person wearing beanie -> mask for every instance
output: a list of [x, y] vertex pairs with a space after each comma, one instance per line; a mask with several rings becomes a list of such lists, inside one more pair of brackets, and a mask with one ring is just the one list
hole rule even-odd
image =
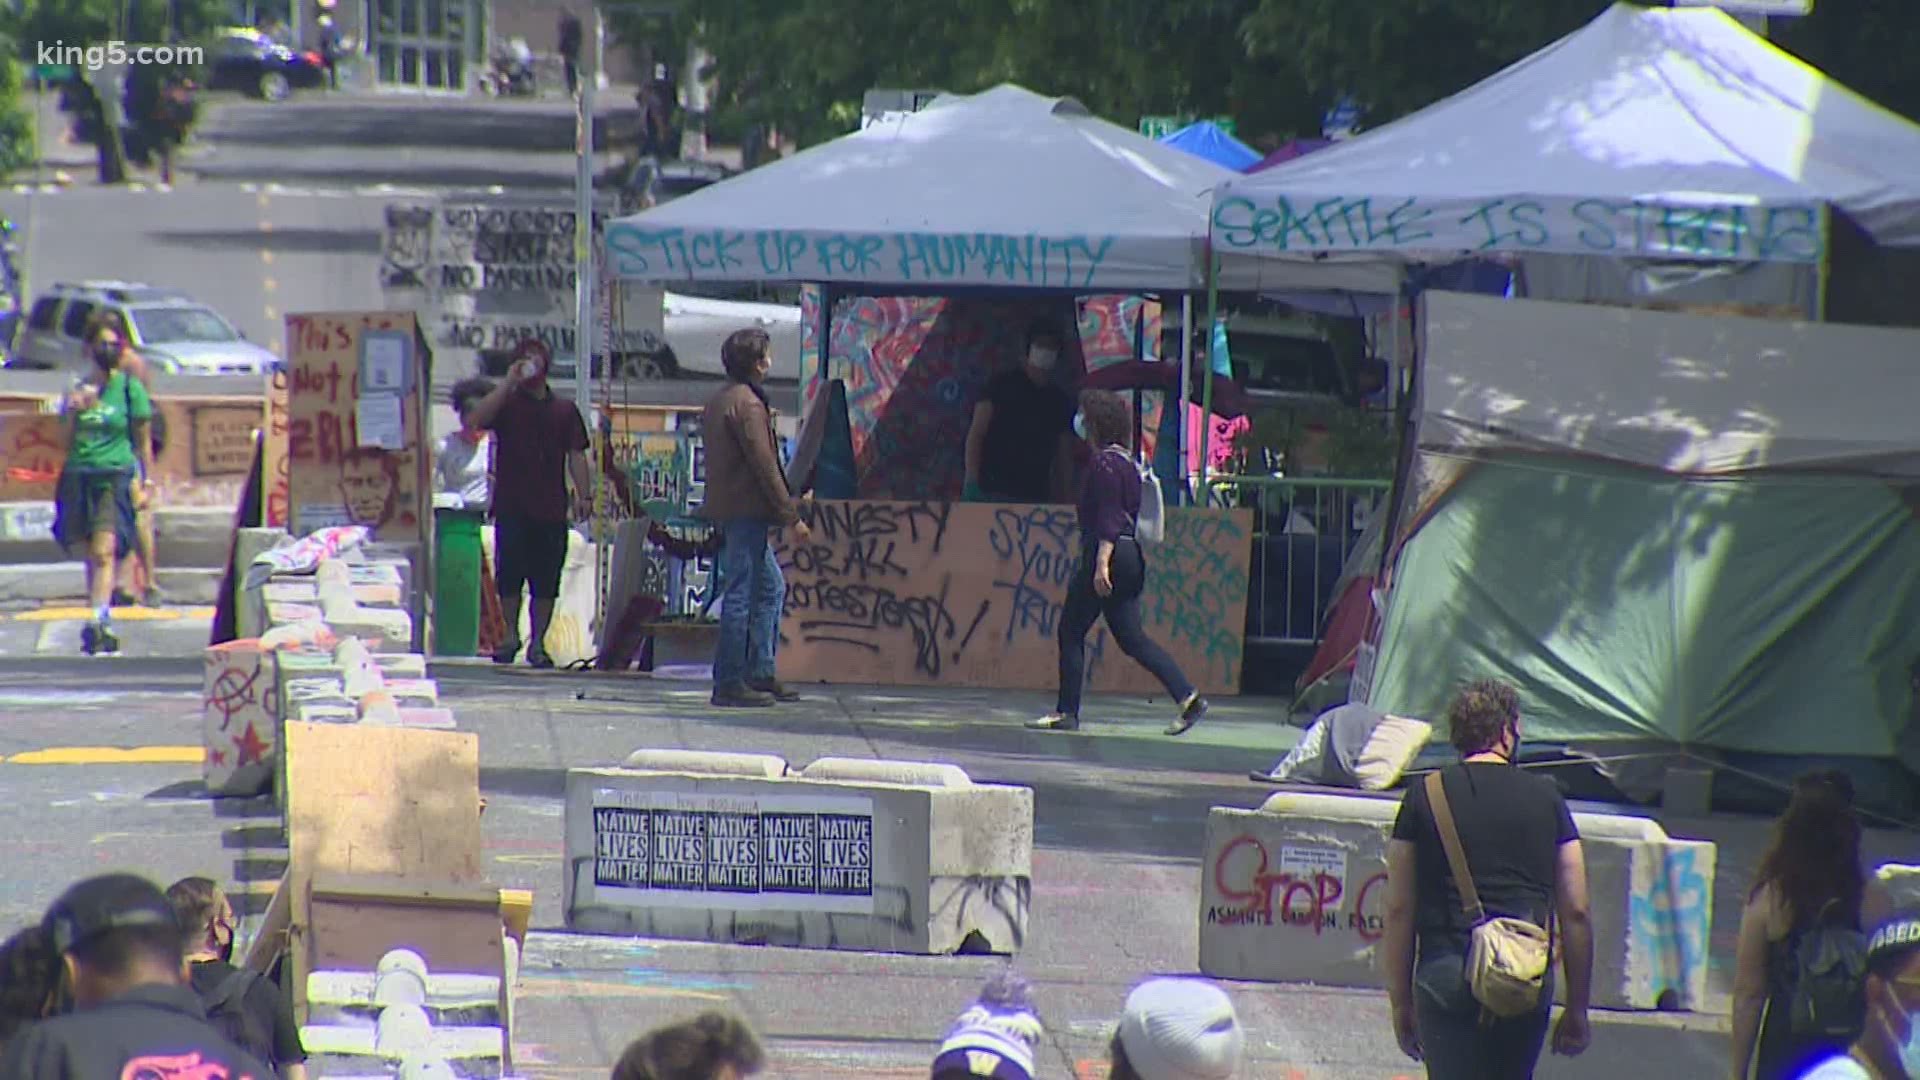
[[1036, 1074], [1036, 1051], [1044, 1030], [1033, 1003], [1030, 985], [1009, 969], [996, 975], [986, 983], [974, 1004], [959, 1016], [932, 1062], [932, 1080], [970, 1080], [975, 1077], [990, 1080], [1032, 1080]]
[[1229, 1080], [1239, 1067], [1244, 1049], [1244, 1034], [1229, 996], [1214, 984], [1200, 979], [1158, 978], [1141, 983], [1128, 997], [1112, 1043], [1110, 1080]]

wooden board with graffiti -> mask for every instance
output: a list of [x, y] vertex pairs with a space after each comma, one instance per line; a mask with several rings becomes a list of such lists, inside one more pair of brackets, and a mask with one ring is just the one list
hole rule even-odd
[[[783, 542], [777, 548], [787, 584], [779, 659], [781, 677], [793, 681], [1051, 690], [1057, 683], [1056, 629], [1078, 554], [1079, 536], [1072, 507], [966, 503], [837, 501], [809, 505], [812, 538], [799, 548]], [[1141, 609], [1147, 630], [1205, 693], [1230, 694], [1239, 692], [1252, 527], [1250, 512], [1171, 508], [1165, 543], [1147, 547], [1149, 572]], [[1090, 690], [1160, 694], [1158, 683], [1121, 653], [1104, 624], [1097, 624], [1086, 644]]]
[[[287, 323], [290, 360], [287, 428], [288, 502], [291, 530], [300, 536], [320, 527], [366, 525], [380, 542], [411, 543], [424, 541], [429, 497], [430, 452], [423, 435], [426, 417], [421, 388], [429, 385], [426, 351], [411, 311], [288, 315]], [[414, 368], [400, 402], [402, 436], [397, 447], [362, 445], [360, 375], [364, 337], [377, 332], [402, 335], [412, 342], [407, 355]]]
[[[167, 440], [154, 465], [161, 507], [229, 507], [237, 501], [251, 465], [252, 442], [260, 417], [258, 406], [248, 397], [176, 396], [163, 390], [155, 405], [163, 417]], [[16, 397], [0, 401], [0, 502], [51, 501], [64, 459], [68, 438], [67, 421], [45, 409], [45, 398]]]
[[287, 528], [290, 524], [290, 462], [288, 450], [290, 411], [290, 374], [286, 371], [277, 371], [271, 376], [264, 405], [262, 424], [262, 445], [263, 525], [274, 528]]

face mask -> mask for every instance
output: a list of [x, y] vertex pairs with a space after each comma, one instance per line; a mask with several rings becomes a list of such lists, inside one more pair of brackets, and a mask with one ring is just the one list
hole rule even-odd
[[1906, 1039], [1900, 1050], [1900, 1063], [1906, 1075], [1912, 1078], [1920, 1078], [1920, 1015], [1910, 1014], [1908, 1016], [1909, 1031]]
[[1027, 360], [1029, 364], [1036, 369], [1042, 371], [1052, 371], [1057, 363], [1058, 357], [1058, 351], [1040, 346], [1034, 346], [1029, 349]]
[[1086, 432], [1084, 418], [1084, 414], [1076, 413], [1073, 418], [1072, 424], [1072, 428], [1075, 434], [1080, 438], [1084, 440], [1089, 438]]
[[92, 355], [97, 364], [103, 367], [111, 368], [117, 366], [120, 359], [121, 349], [118, 343], [103, 342], [96, 342], [92, 349]]

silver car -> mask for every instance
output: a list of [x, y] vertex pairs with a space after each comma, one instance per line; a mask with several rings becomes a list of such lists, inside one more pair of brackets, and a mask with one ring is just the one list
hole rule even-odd
[[282, 361], [270, 351], [252, 343], [219, 313], [179, 292], [120, 282], [92, 282], [57, 285], [34, 303], [22, 331], [11, 367], [84, 370], [90, 363], [82, 339], [88, 322], [99, 309], [117, 309], [130, 329], [130, 344], [157, 373], [193, 375], [262, 375], [283, 367]]

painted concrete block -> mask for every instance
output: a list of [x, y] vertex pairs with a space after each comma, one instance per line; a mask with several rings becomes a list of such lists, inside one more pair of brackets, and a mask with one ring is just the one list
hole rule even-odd
[[383, 673], [386, 690], [401, 708], [431, 708], [438, 704], [437, 684], [434, 680], [419, 678], [399, 678], [387, 676]]
[[965, 947], [1012, 954], [1026, 945], [1032, 889], [1033, 799], [1031, 789], [997, 784], [934, 785], [623, 768], [569, 770], [567, 783], [564, 908], [569, 929], [667, 938], [922, 954], [949, 954]]
[[267, 624], [272, 627], [293, 625], [323, 619], [322, 608], [314, 604], [267, 600], [265, 604]]
[[[1212, 977], [1372, 988], [1382, 985], [1376, 948], [1383, 932], [1386, 895], [1385, 850], [1400, 797], [1280, 792], [1256, 810], [1216, 806], [1209, 814], [1199, 915], [1200, 969]], [[1592, 1002], [1597, 1008], [1701, 1010], [1704, 1006], [1716, 848], [1710, 843], [1672, 839], [1650, 818], [1575, 813], [1587, 864], [1596, 952]]]
[[260, 588], [264, 599], [270, 603], [315, 604], [318, 599], [318, 590], [310, 579], [276, 577]]
[[207, 648], [205, 653], [203, 679], [203, 780], [208, 793], [218, 796], [254, 796], [271, 786], [274, 752], [279, 742], [279, 718], [281, 713], [275, 652], [262, 649], [258, 640], [241, 640]]
[[414, 708], [400, 707], [398, 711], [398, 726], [438, 730], [456, 730], [457, 724], [453, 710], [439, 707], [429, 708]]
[[625, 762], [626, 769], [722, 776], [737, 776], [776, 779], [789, 772], [787, 761], [774, 755], [681, 750], [677, 749], [639, 749], [629, 755]]
[[425, 655], [416, 653], [374, 653], [373, 659], [383, 675], [390, 679], [397, 678], [425, 678], [427, 673], [427, 659]]

